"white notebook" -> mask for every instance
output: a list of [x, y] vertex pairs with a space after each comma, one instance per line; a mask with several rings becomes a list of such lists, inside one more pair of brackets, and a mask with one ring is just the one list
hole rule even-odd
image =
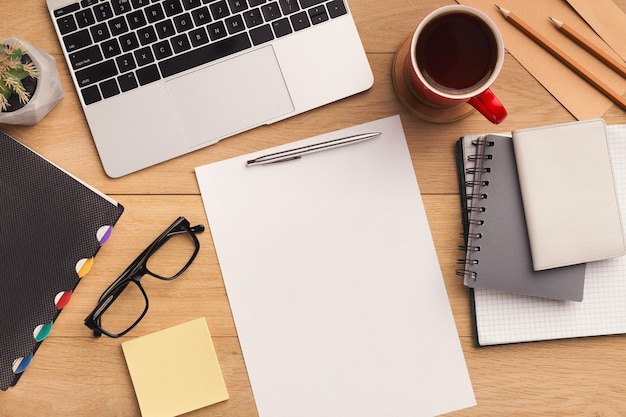
[[[534, 297], [521, 296], [509, 293], [484, 289], [473, 289], [473, 304], [477, 345], [491, 345], [544, 340], [626, 333], [626, 255], [621, 257], [588, 263], [585, 276], [584, 298], [582, 302], [575, 302], [552, 300]], [[618, 198], [622, 208], [626, 206], [626, 125], [608, 125], [607, 132]], [[625, 210], [621, 210], [622, 221], [626, 221], [624, 214]]]
[[513, 131], [512, 138], [529, 238], [534, 269], [541, 270], [605, 259], [625, 255], [625, 246], [606, 134], [606, 127], [603, 120], [596, 119], [549, 126]]
[[[400, 118], [396, 116], [195, 169], [251, 384], [260, 417], [376, 417], [392, 415], [396, 417], [434, 416], [475, 405], [475, 400]], [[379, 137], [364, 142], [303, 156], [298, 160], [246, 168], [246, 161], [261, 155], [366, 132], [383, 132]]]

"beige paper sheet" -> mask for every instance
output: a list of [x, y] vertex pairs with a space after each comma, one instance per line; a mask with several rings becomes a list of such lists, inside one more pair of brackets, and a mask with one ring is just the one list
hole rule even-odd
[[205, 318], [199, 318], [188, 322], [122, 343], [122, 347], [141, 411], [142, 417], [174, 417], [228, 399], [228, 394]]
[[613, 89], [622, 95], [626, 90], [626, 80], [599, 61], [557, 30], [555, 26], [549, 21], [548, 16], [563, 21], [600, 46], [608, 53], [617, 56], [570, 7], [564, 0], [524, 1], [502, 0], [458, 0], [459, 3], [475, 7], [490, 16], [502, 33], [505, 43], [505, 48], [572, 114], [579, 120], [583, 120], [600, 117], [614, 104], [605, 96], [516, 28], [504, 18], [496, 8], [494, 3], [511, 11], [547, 38]]
[[611, 0], [566, 0], [579, 14], [602, 38], [612, 49], [626, 61], [626, 14]]

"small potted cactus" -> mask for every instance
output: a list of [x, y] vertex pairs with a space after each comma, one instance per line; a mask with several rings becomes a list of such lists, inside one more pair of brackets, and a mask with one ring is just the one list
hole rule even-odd
[[21, 40], [14, 38], [3, 40], [0, 45], [0, 123], [26, 125], [33, 125], [39, 122], [63, 97], [63, 90], [55, 59], [49, 54]]
[[0, 106], [3, 111], [8, 111], [11, 106], [11, 111], [16, 110], [24, 106], [29, 100], [36, 87], [38, 73], [36, 68], [31, 59], [25, 54], [25, 50], [17, 44], [0, 45]]

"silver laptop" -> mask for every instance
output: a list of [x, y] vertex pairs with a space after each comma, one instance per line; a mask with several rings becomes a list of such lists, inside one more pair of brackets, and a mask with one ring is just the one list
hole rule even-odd
[[222, 139], [258, 126], [272, 123], [368, 89], [373, 83], [373, 76], [346, 0], [47, 0], [48, 7], [101, 160], [107, 175], [119, 177], [215, 143]]

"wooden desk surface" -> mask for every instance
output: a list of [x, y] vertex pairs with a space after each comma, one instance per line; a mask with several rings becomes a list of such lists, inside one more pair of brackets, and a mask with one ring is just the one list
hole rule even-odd
[[[121, 340], [92, 338], [83, 321], [104, 289], [146, 245], [179, 215], [184, 215], [193, 223], [207, 223], [193, 169], [197, 166], [395, 114], [401, 115], [462, 344], [479, 406], [450, 414], [454, 416], [563, 416], [610, 417], [626, 415], [626, 355], [623, 335], [482, 348], [473, 347], [468, 292], [454, 272], [461, 228], [453, 143], [463, 134], [491, 131], [495, 128], [476, 113], [455, 124], [434, 125], [412, 117], [394, 95], [391, 80], [391, 63], [396, 49], [426, 12], [453, 1], [437, 0], [349, 0], [376, 79], [372, 90], [290, 119], [233, 137], [207, 148], [120, 179], [110, 179], [103, 172], [43, 0], [0, 0], [0, 37], [18, 36], [56, 56], [65, 87], [65, 98], [39, 125], [32, 127], [0, 126], [1, 128], [67, 170], [121, 202], [127, 208], [109, 242], [103, 247], [90, 274], [86, 276], [17, 386], [0, 393], [0, 416], [139, 416], [139, 410], [120, 346]], [[201, 234], [201, 255], [182, 278], [168, 283], [143, 279], [151, 304], [147, 316], [126, 338], [135, 337], [203, 316], [207, 318], [230, 395], [230, 400], [192, 413], [188, 416], [258, 416], [210, 234]], [[508, 53], [503, 70], [493, 89], [509, 109], [510, 117], [497, 129], [506, 130], [575, 120], [572, 116]], [[603, 116], [608, 123], [626, 123], [626, 114], [614, 106]], [[615, 1], [626, 11], [626, 0]]]

